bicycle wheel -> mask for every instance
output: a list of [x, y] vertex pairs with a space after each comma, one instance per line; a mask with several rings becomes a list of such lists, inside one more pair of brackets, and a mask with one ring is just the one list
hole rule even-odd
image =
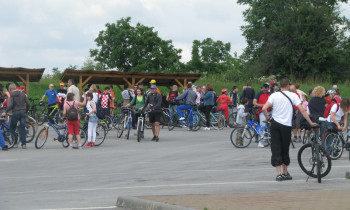
[[264, 139], [266, 143], [265, 146], [267, 146], [271, 145], [271, 134], [270, 129], [271, 128], [267, 127], [264, 134]]
[[252, 136], [250, 131], [244, 127], [238, 127], [232, 130], [230, 137], [231, 141], [231, 143], [237, 148], [244, 148], [248, 147], [251, 143], [252, 139]]
[[95, 146], [99, 146], [104, 142], [106, 134], [105, 127], [103, 125], [97, 124], [96, 131], [96, 135]]
[[[305, 174], [310, 176], [314, 178], [317, 178], [317, 172], [315, 168], [317, 163], [316, 157], [314, 153], [314, 148], [312, 148], [311, 143], [307, 143], [300, 148], [298, 152], [298, 163], [300, 167]], [[320, 157], [320, 171], [321, 177], [324, 177], [330, 172], [331, 168], [331, 160], [329, 156], [323, 151], [321, 150], [319, 157]]]
[[[191, 117], [192, 119], [192, 123], [188, 123], [189, 126], [188, 126], [191, 130], [192, 131], [197, 131], [199, 130], [201, 126], [199, 120], [199, 118], [197, 114], [193, 114]], [[188, 121], [190, 121], [189, 118]]]
[[178, 121], [178, 117], [176, 113], [174, 113], [172, 117], [172, 119], [173, 120], [169, 121], [168, 125], [168, 129], [169, 131], [173, 130]]
[[113, 121], [111, 117], [107, 115], [106, 115], [104, 120], [106, 124], [108, 131], [112, 130], [113, 126]]
[[[79, 133], [81, 140], [81, 146], [84, 146], [87, 140], [87, 136], [86, 132], [82, 129], [81, 130], [80, 128]], [[72, 147], [76, 149], [79, 147], [79, 143], [76, 137], [76, 135], [73, 135], [72, 143]], [[68, 147], [69, 145], [69, 136], [67, 132], [65, 141], [62, 142], [63, 147]]]
[[15, 145], [16, 141], [16, 135], [12, 132], [9, 130], [5, 131], [3, 133], [4, 140], [8, 147], [8, 148], [12, 148]]
[[117, 129], [117, 125], [121, 120], [122, 122], [122, 120], [124, 117], [124, 115], [120, 113], [116, 114], [112, 119], [112, 123], [113, 121], [112, 125], [114, 129]]
[[225, 126], [225, 121], [226, 121], [224, 116], [222, 114], [218, 113], [214, 113], [213, 115], [210, 115], [210, 122], [212, 126], [213, 127], [220, 130], [224, 128]]
[[236, 113], [232, 113], [229, 115], [228, 122], [227, 123], [229, 127], [233, 128], [236, 123], [236, 121], [237, 113], [235, 112]]
[[122, 136], [124, 129], [124, 119], [123, 119], [118, 123], [117, 124], [116, 128], [117, 132], [117, 138], [120, 138]]
[[41, 149], [43, 147], [47, 140], [48, 136], [48, 132], [49, 128], [45, 127], [46, 128], [41, 129], [41, 131], [39, 132], [35, 142], [35, 145], [36, 149]]
[[30, 122], [26, 122], [25, 135], [26, 133], [26, 143], [29, 143], [34, 139], [35, 135], [35, 129], [32, 123]]
[[326, 150], [326, 151], [332, 160], [335, 160], [340, 158], [343, 152], [343, 149], [344, 143], [337, 133], [329, 133], [325, 138], [324, 144], [325, 144], [324, 146]]
[[140, 120], [138, 121], [137, 134], [137, 140], [139, 143], [142, 137], [142, 121]]

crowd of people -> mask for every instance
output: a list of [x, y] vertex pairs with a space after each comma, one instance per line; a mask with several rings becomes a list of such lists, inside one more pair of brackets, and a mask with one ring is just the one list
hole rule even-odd
[[[335, 84], [332, 89], [326, 91], [324, 87], [318, 86], [309, 91], [309, 95], [302, 91], [299, 84], [290, 84], [289, 79], [283, 78], [278, 85], [274, 80], [262, 85], [260, 91], [256, 94], [250, 81], [242, 89], [241, 95], [237, 86], [233, 86], [231, 91], [222, 88], [220, 95], [215, 92], [211, 84], [203, 86], [194, 86], [190, 81], [181, 93], [177, 85], [173, 85], [171, 90], [163, 96], [156, 84], [156, 80], [151, 80], [146, 90], [143, 83], [139, 83], [131, 89], [127, 83], [120, 95], [122, 99], [122, 108], [134, 107], [132, 126], [136, 127], [137, 119], [146, 108], [149, 110], [149, 120], [152, 125], [153, 141], [159, 141], [160, 119], [162, 107], [168, 108], [171, 121], [175, 112], [177, 112], [179, 123], [185, 119], [184, 113], [197, 106], [205, 114], [206, 125], [202, 130], [210, 130], [210, 113], [216, 105], [216, 111], [222, 113], [228, 122], [229, 113], [236, 112], [236, 126], [244, 126], [248, 116], [252, 116], [252, 111], [256, 108], [255, 118], [260, 125], [264, 126], [267, 121], [271, 121], [271, 148], [272, 154], [271, 163], [277, 170], [277, 181], [293, 179], [286, 168], [290, 164], [289, 151], [290, 141], [301, 142], [301, 130], [316, 123], [320, 125], [320, 136], [324, 138], [326, 129], [344, 131], [347, 127], [347, 117], [350, 105], [350, 99], [341, 97], [340, 91]], [[54, 84], [50, 84], [41, 99], [41, 104], [47, 96], [48, 113], [52, 113], [52, 107], [57, 104], [66, 119], [69, 137], [69, 149], [72, 149], [72, 139], [75, 134], [79, 144], [78, 149], [82, 149], [79, 133], [79, 107], [84, 107], [86, 113], [85, 118], [88, 122], [87, 142], [85, 146], [94, 147], [96, 138], [96, 126], [100, 118], [107, 114], [112, 114], [116, 106], [116, 95], [113, 91], [113, 86], [106, 86], [103, 92], [99, 90], [99, 85], [89, 85], [81, 96], [79, 90], [74, 84], [74, 80], [70, 79], [66, 87], [64, 83], [60, 83], [60, 89], [54, 90]], [[1, 84], [0, 87], [0, 100], [3, 110], [3, 116], [11, 112], [10, 130], [14, 132], [19, 121], [20, 123], [20, 137], [22, 149], [26, 149], [25, 134], [25, 127], [26, 115], [30, 107], [30, 102], [24, 91], [25, 87], [18, 87], [14, 84], [7, 84], [5, 93]], [[8, 149], [0, 132], [0, 145], [3, 150]], [[258, 147], [264, 147], [263, 143], [259, 141]]]

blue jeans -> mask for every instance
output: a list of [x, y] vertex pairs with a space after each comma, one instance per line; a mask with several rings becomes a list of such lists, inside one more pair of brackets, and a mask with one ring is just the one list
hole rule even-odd
[[15, 112], [17, 113], [13, 113], [12, 116], [10, 124], [10, 129], [14, 134], [16, 129], [18, 121], [20, 121], [20, 137], [21, 143], [22, 145], [26, 145], [26, 136], [25, 132], [26, 120], [26, 116], [25, 112]]
[[172, 120], [173, 114], [176, 110], [177, 109], [177, 105], [169, 105], [169, 115], [171, 122]]
[[183, 113], [182, 114], [182, 110], [188, 110], [192, 108], [192, 105], [179, 105], [181, 106], [177, 106], [176, 110], [177, 110], [179, 120], [181, 117], [185, 117]]
[[0, 132], [0, 147], [3, 148], [5, 147], [5, 142], [2, 132]]

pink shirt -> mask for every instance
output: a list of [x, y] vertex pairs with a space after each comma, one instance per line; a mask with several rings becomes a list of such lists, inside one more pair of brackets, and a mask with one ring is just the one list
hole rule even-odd
[[[73, 106], [73, 102], [75, 103], [74, 104], [75, 108], [79, 111], [79, 105], [78, 107], [79, 102], [78, 101], [74, 101], [76, 102], [72, 101], [67, 101], [64, 103], [64, 107], [66, 110], [66, 112], [69, 110], [70, 106]], [[78, 121], [80, 119], [80, 115], [78, 113]]]
[[306, 101], [305, 100], [302, 104], [303, 107], [306, 111], [308, 104], [308, 102]]

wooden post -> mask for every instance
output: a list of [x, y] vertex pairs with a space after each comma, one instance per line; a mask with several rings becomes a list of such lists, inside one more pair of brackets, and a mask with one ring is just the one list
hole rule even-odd
[[130, 88], [134, 88], [135, 82], [135, 77], [132, 77], [132, 87]]
[[83, 85], [82, 82], [83, 84], [82, 80], [82, 76], [79, 76], [79, 90], [80, 94], [79, 97], [81, 100], [82, 90], [83, 86], [81, 85]]
[[124, 77], [123, 76], [123, 80], [132, 88], [132, 84]]
[[186, 88], [187, 86], [187, 79], [184, 79], [184, 84], [183, 88]]
[[140, 83], [146, 79], [144, 78], [140, 79], [137, 83], [137, 84]]
[[180, 87], [184, 88], [183, 84], [177, 79], [175, 78], [174, 80], [178, 83]]
[[30, 77], [28, 72], [26, 75], [26, 81], [25, 88], [28, 98], [29, 98], [30, 93], [29, 95], [29, 90], [30, 82], [29, 81]]
[[124, 90], [119, 86], [121, 85], [115, 85], [122, 91]]
[[83, 83], [82, 81], [82, 89], [92, 77], [93, 76], [89, 76]]

